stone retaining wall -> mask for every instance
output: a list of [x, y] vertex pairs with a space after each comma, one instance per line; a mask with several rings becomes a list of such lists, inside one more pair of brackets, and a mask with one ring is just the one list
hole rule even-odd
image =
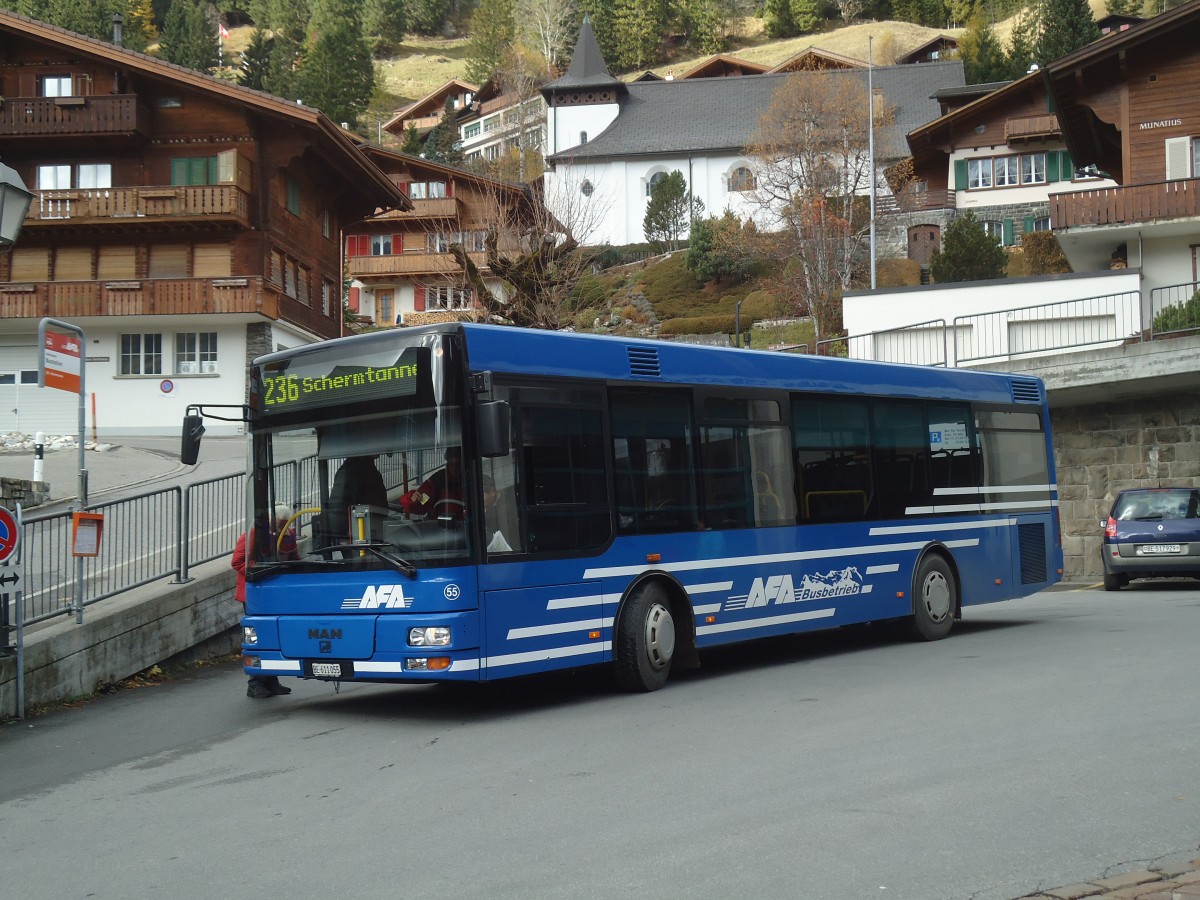
[[1066, 578], [1101, 578], [1100, 551], [1102, 535], [1098, 520], [1107, 516], [1117, 492], [1127, 488], [1155, 486], [1181, 486], [1200, 487], [1200, 395], [1193, 393], [1160, 401], [1143, 399], [1051, 410], [1063, 535]]
[[15, 509], [15, 504], [20, 503], [24, 511], [40, 505], [49, 499], [51, 487], [49, 483], [40, 481], [36, 482], [28, 480], [5, 477], [0, 477], [0, 505], [11, 510]]

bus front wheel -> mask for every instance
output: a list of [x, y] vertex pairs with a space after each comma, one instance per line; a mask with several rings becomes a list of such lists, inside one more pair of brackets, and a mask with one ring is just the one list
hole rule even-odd
[[938, 640], [947, 636], [952, 628], [957, 602], [957, 591], [953, 574], [947, 561], [941, 555], [929, 554], [921, 562], [914, 585], [916, 593], [914, 607], [914, 613], [908, 621], [908, 631], [914, 639], [929, 641]]
[[618, 684], [625, 690], [647, 692], [657, 690], [666, 684], [675, 650], [675, 627], [667, 595], [662, 587], [651, 582], [638, 588], [625, 604], [619, 619], [615, 669]]

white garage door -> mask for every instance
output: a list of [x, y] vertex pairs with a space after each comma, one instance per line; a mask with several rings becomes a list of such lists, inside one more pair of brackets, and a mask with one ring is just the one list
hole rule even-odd
[[32, 343], [17, 345], [5, 344], [0, 338], [0, 433], [19, 432], [32, 435], [39, 431], [47, 435], [78, 434], [78, 395], [59, 390], [38, 387], [38, 354], [36, 344]]

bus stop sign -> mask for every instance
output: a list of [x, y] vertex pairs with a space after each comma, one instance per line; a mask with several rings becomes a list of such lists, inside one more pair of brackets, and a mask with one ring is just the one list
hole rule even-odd
[[12, 513], [4, 507], [0, 507], [0, 563], [6, 562], [16, 551], [20, 536], [16, 521]]

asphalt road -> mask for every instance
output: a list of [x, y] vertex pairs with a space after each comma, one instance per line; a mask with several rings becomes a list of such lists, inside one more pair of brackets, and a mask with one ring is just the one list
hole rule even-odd
[[0, 831], [4, 841], [3, 895], [24, 898], [127, 898], [161, 896], [597, 898], [1009, 898], [1196, 854], [1200, 835], [1200, 724], [1195, 699], [1200, 677], [1200, 585], [1182, 582], [1123, 591], [1059, 590], [1021, 601], [970, 610], [950, 640], [909, 644], [868, 628], [764, 642], [704, 654], [703, 668], [648, 696], [616, 693], [602, 669], [471, 689], [327, 685], [296, 682], [291, 697], [248, 701], [241, 672], [228, 665], [0, 728]]

